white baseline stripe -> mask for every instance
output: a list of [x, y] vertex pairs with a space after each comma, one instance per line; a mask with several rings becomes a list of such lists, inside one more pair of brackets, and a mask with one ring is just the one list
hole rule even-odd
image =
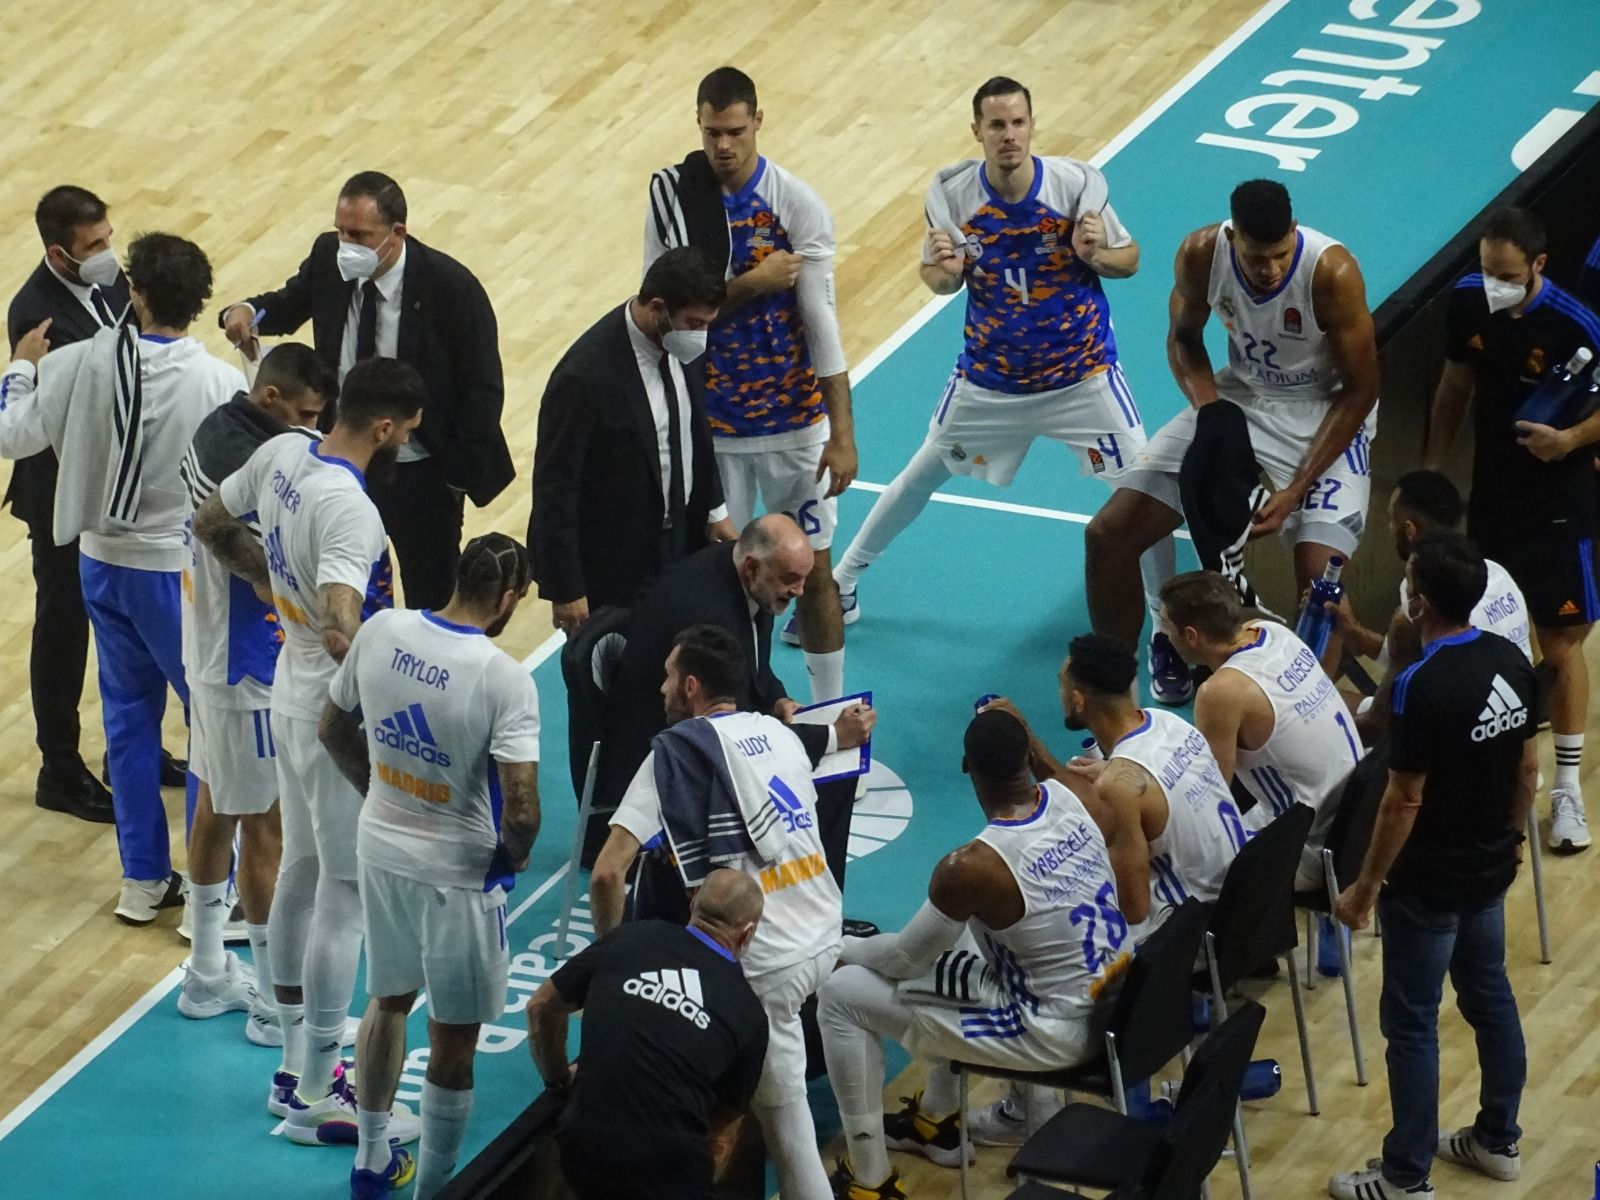
[[[182, 978], [181, 968], [175, 968], [0, 1122], [0, 1141], [154, 1006]], [[1287, 5], [1290, 0], [1270, 0], [1201, 62], [1089, 161], [1101, 167], [1275, 14]], [[863, 380], [954, 297], [938, 297], [929, 302], [850, 373], [853, 386]], [[1021, 513], [1077, 523], [1088, 521], [1079, 515], [989, 501], [935, 494], [935, 501]], [[564, 634], [556, 632], [522, 662], [525, 669], [532, 670], [553, 655], [565, 642]], [[571, 867], [567, 863], [516, 910], [513, 920]], [[883, 490], [877, 485], [857, 484], [865, 490]]]
[[0, 1141], [9, 1135], [78, 1073], [164, 998], [183, 979], [183, 968], [177, 967], [172, 970], [85, 1046], [0, 1122]]
[[[930, 497], [934, 502], [995, 511], [1085, 525], [1091, 521], [1092, 516], [1073, 512], [985, 499], [936, 492]], [[851, 484], [851, 488], [877, 493], [885, 492], [887, 485], [857, 480]], [[1190, 539], [1189, 531], [1181, 528], [1175, 531], [1175, 536], [1186, 540]]]

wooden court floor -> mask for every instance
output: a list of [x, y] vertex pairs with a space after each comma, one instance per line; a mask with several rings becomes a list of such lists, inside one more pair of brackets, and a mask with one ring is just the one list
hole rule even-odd
[[[1091, 156], [1239, 26], [1256, 7], [1254, 0], [1023, 0], [1000, 7], [871, 0], [782, 0], [755, 10], [670, 1], [656, 5], [344, 0], [276, 4], [11, 0], [0, 8], [0, 162], [0, 284], [9, 297], [39, 257], [31, 206], [49, 185], [80, 182], [108, 200], [122, 246], [137, 231], [163, 229], [198, 240], [215, 264], [216, 304], [277, 283], [293, 271], [314, 235], [329, 225], [337, 185], [359, 168], [385, 169], [407, 189], [412, 234], [464, 260], [486, 284], [499, 316], [508, 393], [504, 422], [522, 478], [490, 509], [468, 512], [468, 532], [525, 530], [537, 400], [551, 365], [575, 336], [630, 293], [637, 277], [647, 172], [694, 147], [693, 88], [705, 70], [732, 61], [756, 77], [767, 117], [761, 148], [814, 185], [833, 208], [838, 238], [838, 289], [846, 352], [858, 363], [927, 300], [915, 273], [922, 193], [933, 169], [970, 152], [968, 97], [985, 76], [1007, 72], [1034, 89], [1038, 152]], [[34, 808], [35, 753], [26, 679], [32, 593], [23, 525], [0, 517], [0, 762], [0, 1052], [3, 1117], [185, 956], [172, 914], [149, 930], [128, 930], [110, 917], [119, 875], [112, 832]], [[1549, 865], [1557, 965], [1537, 965], [1525, 882], [1511, 904], [1513, 979], [1523, 1006], [1534, 1070], [1525, 1110], [1524, 1181], [1496, 1186], [1441, 1168], [1435, 1183], [1449, 1196], [1579, 1196], [1600, 1140], [1600, 969], [1584, 935], [1598, 900], [1594, 853]], [[1323, 1116], [1305, 1118], [1286, 993], [1272, 990], [1264, 1047], [1285, 1064], [1285, 1093], [1250, 1116], [1260, 1197], [1315, 1196], [1327, 1174], [1373, 1154], [1387, 1118], [1373, 986], [1363, 996], [1374, 1087], [1354, 1089], [1337, 988], [1319, 988], [1309, 1005], [1322, 1068]], [[1471, 1119], [1471, 1038], [1447, 1013], [1443, 1030], [1446, 1118]], [[528, 603], [503, 641], [521, 656], [549, 635], [548, 608]], [[100, 758], [99, 710], [92, 678], [82, 703], [85, 759]], [[954, 1173], [911, 1171], [913, 1196], [956, 1195]], [[197, 332], [224, 354], [213, 307]], [[1147, 270], [1162, 270], [1172, 248], [1147, 246]], [[1376, 984], [1375, 948], [1363, 943], [1364, 980]], [[170, 714], [168, 746], [181, 747], [181, 720]], [[181, 846], [181, 801], [173, 794], [174, 841]], [[1003, 1154], [979, 1166], [996, 1179]], [[1219, 1170], [1219, 1196], [1236, 1186]]]

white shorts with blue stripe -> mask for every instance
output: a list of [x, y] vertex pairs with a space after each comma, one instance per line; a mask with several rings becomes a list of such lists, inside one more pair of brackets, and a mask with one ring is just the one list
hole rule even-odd
[[234, 707], [202, 685], [191, 683], [189, 764], [195, 776], [209, 786], [215, 813], [232, 816], [247, 816], [267, 813], [278, 800], [276, 749], [267, 708]]
[[953, 372], [930, 421], [927, 442], [937, 447], [948, 471], [1003, 486], [1010, 484], [1035, 439], [1042, 437], [1064, 443], [1076, 454], [1081, 474], [1116, 481], [1146, 442], [1140, 414], [1119, 364], [1113, 366], [1066, 388], [1023, 394], [1002, 393], [978, 386], [957, 372]]

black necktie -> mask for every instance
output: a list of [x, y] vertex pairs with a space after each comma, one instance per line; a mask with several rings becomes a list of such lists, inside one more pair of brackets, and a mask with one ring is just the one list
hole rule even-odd
[[362, 301], [359, 315], [355, 358], [358, 363], [376, 356], [376, 329], [377, 313], [380, 296], [375, 282], [369, 279], [361, 286]]
[[99, 286], [92, 286], [89, 293], [91, 304], [102, 326], [109, 328], [115, 326], [117, 322]]
[[671, 357], [663, 353], [659, 365], [668, 417], [669, 484], [665, 516], [672, 533], [672, 540], [680, 551], [685, 544], [685, 497], [682, 435], [678, 396], [670, 367]]

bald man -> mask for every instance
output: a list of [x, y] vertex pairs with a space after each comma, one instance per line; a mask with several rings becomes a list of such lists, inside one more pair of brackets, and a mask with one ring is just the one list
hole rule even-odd
[[[660, 921], [627, 923], [568, 962], [532, 996], [526, 1008], [533, 1059], [548, 1090], [571, 1092], [557, 1135], [563, 1170], [577, 1200], [704, 1200], [711, 1189], [714, 1141], [719, 1141], [754, 1093], [762, 1072], [767, 1044], [767, 1017], [737, 962], [754, 937], [764, 908], [760, 884], [741, 871], [713, 871], [695, 896], [687, 928]], [[569, 1015], [583, 1009], [579, 1073], [567, 1058]]]
[[[607, 835], [609, 819], [650, 748], [653, 737], [667, 726], [661, 698], [666, 662], [677, 636], [692, 625], [707, 624], [723, 628], [738, 641], [746, 666], [734, 704], [741, 711], [762, 713], [787, 722], [799, 706], [769, 666], [774, 618], [803, 592], [815, 559], [808, 539], [793, 520], [782, 514], [768, 514], [749, 523], [735, 542], [709, 545], [668, 568], [647, 591], [633, 613], [622, 662], [607, 698], [594, 798], [594, 817], [586, 834], [583, 865], [591, 867]], [[794, 727], [813, 762], [830, 749], [830, 731], [818, 726]]]

